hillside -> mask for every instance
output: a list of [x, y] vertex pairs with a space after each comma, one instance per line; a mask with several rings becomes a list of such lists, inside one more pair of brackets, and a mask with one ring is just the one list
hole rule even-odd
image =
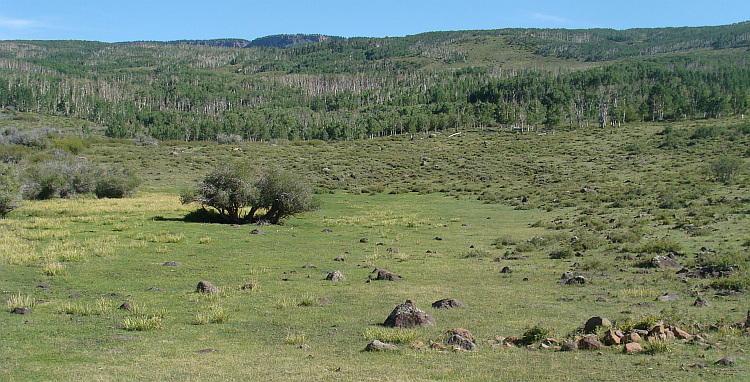
[[5, 41], [0, 43], [0, 108], [80, 118], [105, 127], [110, 137], [150, 136], [158, 139], [215, 140], [224, 135], [246, 140], [355, 139], [401, 133], [450, 130], [463, 127], [501, 129], [568, 129], [590, 124], [607, 126], [624, 122], [703, 119], [747, 113], [750, 78], [749, 45], [750, 22], [716, 27], [615, 30], [512, 29], [438, 32], [391, 38], [335, 38], [317, 35], [279, 35], [253, 40], [229, 39], [198, 41], [107, 43], [76, 41]]

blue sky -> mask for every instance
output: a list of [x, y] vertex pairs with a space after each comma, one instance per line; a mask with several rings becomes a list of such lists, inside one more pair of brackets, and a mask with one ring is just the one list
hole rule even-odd
[[402, 36], [431, 31], [504, 28], [509, 27], [553, 28], [607, 28], [622, 29], [648, 27], [667, 27], [721, 25], [750, 20], [750, 0], [632, 0], [628, 1], [598, 0], [567, 1], [561, 0], [452, 0], [334, 0], [326, 1], [304, 0], [225, 1], [165, 0], [110, 0], [106, 1], [86, 0], [45, 1], [27, 0], [0, 0], [0, 40], [19, 39], [38, 39], [47, 40], [70, 39], [112, 42], [146, 40], [162, 41], [184, 39], [238, 38], [251, 39], [276, 34], [315, 33], [348, 37], [364, 36], [369, 37]]

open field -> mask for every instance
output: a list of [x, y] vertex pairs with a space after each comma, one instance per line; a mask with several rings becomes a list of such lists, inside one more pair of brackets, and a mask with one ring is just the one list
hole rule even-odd
[[[635, 124], [609, 129], [583, 129], [544, 135], [476, 132], [392, 137], [350, 142], [206, 143], [161, 142], [159, 146], [135, 146], [129, 141], [95, 140], [79, 154], [99, 163], [123, 163], [137, 170], [145, 184], [134, 197], [120, 200], [83, 198], [27, 202], [0, 221], [0, 284], [6, 313], [20, 304], [31, 308], [31, 315], [6, 314], [0, 322], [0, 379], [7, 380], [369, 380], [747, 380], [749, 333], [731, 325], [745, 320], [748, 309], [750, 226], [747, 160], [750, 135], [744, 120], [718, 120], [667, 124]], [[189, 187], [212, 167], [242, 159], [257, 167], [276, 165], [307, 177], [320, 193], [323, 209], [290, 219], [282, 226], [241, 226], [187, 222], [183, 218], [197, 207], [179, 203], [179, 190]], [[647, 354], [623, 355], [621, 346], [566, 352], [520, 346], [493, 347], [496, 335], [520, 337], [535, 325], [563, 343], [592, 316], [608, 317], [619, 328], [660, 320], [704, 335], [705, 341], [676, 341]], [[714, 278], [681, 278], [674, 269], [651, 268], [650, 258], [671, 252], [683, 266], [738, 264], [733, 276]], [[395, 306], [409, 299], [436, 318], [435, 327], [399, 330], [379, 326]], [[474, 352], [440, 351], [412, 344], [445, 341], [445, 331], [459, 327], [472, 331], [480, 350]], [[726, 155], [742, 160], [745, 170], [723, 183], [713, 178], [708, 166]], [[362, 352], [366, 344], [376, 338], [401, 342], [395, 352]], [[366, 282], [375, 267], [404, 276], [404, 280]], [[457, 298], [469, 307], [440, 311], [429, 304], [442, 298]], [[585, 285], [558, 285], [562, 273], [576, 271], [591, 281]], [[207, 295], [194, 292], [201, 279], [220, 287], [220, 293]], [[330, 270], [340, 270], [347, 278], [339, 283], [324, 280]], [[670, 291], [683, 299], [667, 302], [653, 300]], [[735, 359], [731, 367], [712, 364], [727, 355]], [[692, 306], [699, 295], [712, 305], [706, 308]], [[134, 307], [129, 311], [117, 308], [126, 301]], [[166, 261], [178, 261], [182, 266], [163, 266]]]

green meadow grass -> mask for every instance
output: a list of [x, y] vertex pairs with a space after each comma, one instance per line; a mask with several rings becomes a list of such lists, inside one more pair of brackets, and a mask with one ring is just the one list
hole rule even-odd
[[[696, 126], [675, 124], [685, 143], [674, 151], [660, 148], [662, 126], [643, 124], [616, 131], [559, 131], [555, 135], [470, 133], [459, 136], [416, 139], [397, 137], [346, 143], [241, 143], [244, 153], [252, 152], [257, 166], [277, 162], [307, 177], [321, 193], [323, 209], [289, 219], [281, 226], [241, 226], [188, 222], [182, 219], [198, 206], [180, 205], [179, 188], [188, 187], [212, 166], [237, 157], [230, 147], [207, 143], [164, 143], [155, 147], [136, 147], [124, 142], [95, 143], [83, 154], [102, 162], [120, 161], [137, 167], [146, 184], [134, 197], [120, 200], [84, 198], [28, 202], [0, 222], [0, 280], [6, 315], [0, 322], [0, 380], [71, 380], [85, 378], [97, 381], [166, 380], [524, 380], [743, 380], [748, 378], [748, 334], [725, 325], [743, 321], [750, 304], [747, 294], [720, 296], [713, 279], [680, 279], [674, 272], [641, 267], [654, 255], [678, 249], [681, 264], [739, 263], [740, 275], [725, 279], [727, 286], [748, 282], [748, 171], [726, 185], [706, 178], [700, 170], [721, 152], [741, 155], [749, 138], [692, 142], [686, 136]], [[695, 324], [716, 325], [717, 330], [707, 330], [709, 347], [693, 343], [653, 344], [650, 353], [626, 356], [616, 347], [595, 351], [564, 352], [490, 346], [496, 335], [521, 337], [535, 327], [560, 340], [572, 338], [590, 316], [603, 316], [624, 327], [664, 319], [695, 331]], [[380, 326], [394, 307], [408, 298], [435, 317], [437, 326], [400, 331]], [[411, 347], [414, 342], [444, 341], [446, 331], [459, 327], [471, 330], [481, 350], [475, 352], [442, 352]], [[378, 338], [398, 342], [399, 350], [388, 353], [361, 352], [369, 340]], [[557, 285], [563, 271], [587, 272], [591, 284], [579, 286]], [[457, 298], [469, 306], [463, 309], [437, 310], [430, 303], [443, 298]], [[404, 276], [403, 281], [367, 281], [375, 267]], [[205, 295], [194, 292], [201, 279], [220, 287], [218, 294]], [[669, 291], [682, 296], [681, 301], [657, 302], [654, 298]], [[331, 270], [341, 270], [347, 280], [335, 283], [324, 279]], [[735, 366], [722, 367], [711, 363], [727, 355], [735, 358]], [[16, 305], [31, 305], [32, 315], [9, 314]], [[710, 301], [711, 309], [691, 306], [697, 294]], [[178, 261], [182, 267], [163, 266], [166, 261]], [[117, 309], [127, 301], [133, 310]], [[52, 263], [66, 270], [53, 271]], [[500, 273], [506, 265], [513, 273]]]

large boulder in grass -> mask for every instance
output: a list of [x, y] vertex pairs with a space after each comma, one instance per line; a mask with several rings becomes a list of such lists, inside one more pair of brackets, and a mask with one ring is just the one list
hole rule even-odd
[[389, 327], [403, 328], [422, 327], [429, 327], [435, 325], [435, 320], [431, 315], [416, 307], [412, 300], [406, 300], [406, 302], [397, 306], [394, 309], [382, 325]]
[[377, 268], [372, 272], [376, 274], [377, 275], [373, 278], [371, 274], [369, 278], [376, 280], [381, 280], [394, 281], [403, 279], [403, 277], [386, 270]]
[[669, 257], [661, 255], [656, 255], [658, 256], [653, 257], [651, 261], [651, 265], [655, 268], [671, 268], [680, 269], [684, 267], [676, 261]]
[[334, 271], [329, 272], [327, 276], [326, 275], [326, 280], [329, 280], [334, 282], [345, 281], [346, 279], [342, 272], [338, 270], [334, 270]]
[[200, 281], [197, 286], [196, 291], [196, 292], [200, 293], [204, 293], [208, 294], [213, 293], [218, 293], [220, 292], [219, 288], [215, 286], [211, 283], [207, 281]]
[[478, 346], [474, 342], [469, 339], [457, 334], [454, 334], [447, 339], [446, 342], [447, 345], [455, 347], [462, 350], [469, 351], [474, 351], [478, 350]]
[[586, 350], [596, 350], [601, 349], [602, 345], [600, 341], [596, 335], [586, 335], [579, 340], [577, 344], [579, 349]]

